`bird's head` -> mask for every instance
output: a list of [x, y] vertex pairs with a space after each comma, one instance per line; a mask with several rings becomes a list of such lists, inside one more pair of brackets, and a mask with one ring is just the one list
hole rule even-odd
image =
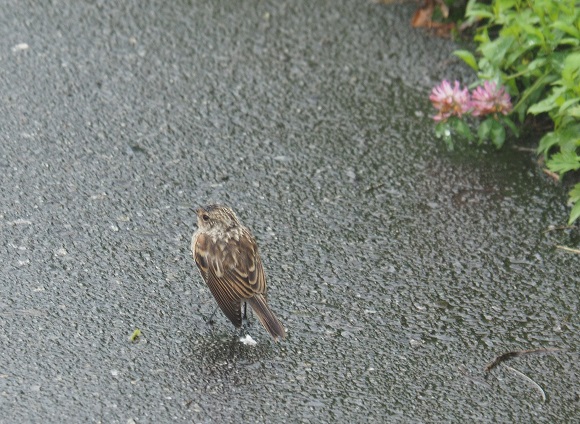
[[241, 224], [234, 211], [229, 207], [224, 205], [215, 204], [202, 207], [195, 210], [197, 217], [197, 225], [200, 230], [225, 232], [238, 227], [242, 225]]

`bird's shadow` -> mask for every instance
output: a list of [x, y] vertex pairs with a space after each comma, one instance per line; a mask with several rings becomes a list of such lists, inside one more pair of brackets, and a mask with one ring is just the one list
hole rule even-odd
[[278, 362], [281, 351], [281, 345], [274, 342], [268, 337], [260, 337], [255, 345], [245, 345], [240, 341], [241, 333], [237, 331], [220, 331], [214, 330], [205, 334], [193, 334], [188, 337], [187, 348], [182, 351], [186, 354], [181, 361], [181, 366], [186, 375], [191, 376], [192, 381], [199, 383], [200, 379], [210, 386], [212, 381], [230, 382], [235, 385], [240, 385], [252, 375], [256, 374], [267, 363], [271, 366]]

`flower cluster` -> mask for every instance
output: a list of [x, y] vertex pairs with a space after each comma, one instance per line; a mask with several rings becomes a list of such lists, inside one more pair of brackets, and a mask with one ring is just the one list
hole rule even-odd
[[463, 113], [469, 112], [470, 96], [467, 88], [461, 89], [458, 81], [455, 81], [453, 88], [451, 85], [446, 79], [438, 86], [434, 87], [429, 98], [433, 104], [433, 106], [440, 112], [432, 118], [436, 121], [444, 121], [453, 116], [461, 117]]
[[472, 94], [471, 105], [473, 109], [472, 116], [484, 116], [490, 114], [502, 113], [503, 115], [507, 115], [512, 110], [512, 106], [509, 94], [506, 92], [504, 87], [497, 87], [496, 82], [485, 81], [483, 86], [477, 87]]
[[448, 81], [444, 80], [440, 85], [434, 87], [429, 98], [434, 106], [439, 112], [432, 118], [436, 121], [444, 121], [453, 116], [461, 117], [464, 114], [470, 114], [474, 116], [483, 116], [492, 114], [496, 115], [500, 113], [506, 115], [512, 110], [512, 106], [510, 98], [504, 87], [498, 87], [495, 82], [485, 81], [483, 85], [478, 87], [470, 94], [467, 88], [461, 88], [459, 82], [455, 81], [453, 87]]

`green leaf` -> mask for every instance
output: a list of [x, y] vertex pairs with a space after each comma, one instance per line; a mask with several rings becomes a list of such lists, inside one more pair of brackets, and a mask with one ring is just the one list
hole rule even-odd
[[576, 46], [580, 45], [580, 39], [576, 38], [564, 38], [558, 41], [560, 45], [565, 45]]
[[568, 224], [568, 225], [572, 225], [580, 216], [580, 201], [577, 201], [572, 208], [569, 219]]
[[539, 90], [543, 90], [545, 86], [549, 84], [557, 78], [548, 72], [536, 80], [532, 86], [523, 91], [517, 104], [512, 108], [516, 113], [534, 93]]
[[437, 138], [441, 138], [450, 133], [450, 129], [448, 123], [444, 121], [438, 123], [435, 127], [435, 134]]
[[580, 53], [574, 53], [567, 56], [563, 63], [562, 76], [562, 84], [568, 87], [572, 91], [579, 93], [578, 87], [580, 84]]
[[570, 192], [569, 195], [569, 201], [570, 203], [574, 203], [580, 201], [580, 183], [577, 183]]
[[515, 4], [515, 0], [497, 0], [491, 3], [495, 6], [495, 10], [498, 15], [499, 14], [503, 15], [507, 14], [508, 10], [514, 8]]
[[556, 74], [561, 73], [565, 66], [565, 63], [567, 58], [570, 53], [568, 52], [560, 51], [558, 52], [552, 52], [549, 58], [551, 65], [551, 67], [555, 75]]
[[475, 1], [469, 0], [466, 9], [465, 16], [470, 18], [481, 19], [492, 19], [496, 16], [490, 11], [490, 6], [482, 4]]
[[561, 151], [571, 152], [575, 152], [580, 145], [580, 122], [575, 124], [571, 124], [558, 128], [556, 132], [557, 132], [559, 136], [558, 143], [560, 147]]
[[570, 226], [574, 221], [580, 217], [580, 183], [577, 183], [569, 193], [569, 205], [573, 205], [568, 223]]
[[531, 47], [532, 43], [535, 45], [545, 45], [545, 38], [543, 33], [537, 28], [532, 25], [525, 23], [521, 24], [521, 28], [525, 30], [526, 34], [524, 35], [526, 40], [526, 44]]
[[512, 74], [507, 77], [509, 80], [519, 78], [523, 76], [532, 75], [534, 74], [536, 70], [542, 71], [542, 68], [548, 64], [548, 60], [544, 57], [540, 57], [533, 60], [525, 65], [522, 65], [522, 69], [518, 72], [514, 74]]
[[503, 145], [505, 141], [506, 136], [505, 129], [499, 121], [493, 120], [493, 124], [491, 128], [491, 135], [490, 133], [492, 143], [494, 144], [497, 149], [500, 149]]
[[564, 32], [568, 34], [577, 39], [580, 39], [580, 31], [575, 27], [574, 26], [562, 21], [555, 21], [550, 25], [554, 28]]
[[565, 111], [565, 115], [576, 118], [580, 118], [580, 106], [575, 106]]
[[[508, 69], [519, 59], [518, 63], [523, 63], [526, 56], [529, 56], [528, 51], [536, 46], [535, 44], [531, 44], [531, 40], [524, 45], [520, 45], [515, 48], [510, 50], [509, 55], [502, 57], [502, 61], [497, 63], [500, 67], [504, 69]], [[535, 69], [524, 66], [525, 73], [530, 73]], [[519, 68], [517, 69], [521, 68], [521, 64]]]
[[567, 172], [580, 169], [580, 156], [579, 156], [573, 152], [558, 152], [551, 156], [546, 163], [547, 166], [551, 171], [559, 173], [561, 175]]
[[466, 123], [462, 120], [457, 119], [454, 123], [453, 127], [458, 134], [468, 139], [468, 140], [472, 140], [473, 136], [469, 127]]
[[489, 35], [487, 29], [488, 28], [483, 27], [481, 31], [478, 31], [474, 37], [474, 41], [477, 43], [482, 44], [489, 43], [490, 41]]
[[[451, 127], [450, 122], [444, 121], [438, 123], [435, 128], [435, 134], [437, 138], [443, 139], [449, 151], [452, 151], [454, 147], [451, 131]], [[455, 118], [451, 118], [452, 121]]]
[[129, 341], [134, 342], [135, 342], [140, 338], [141, 334], [141, 333], [140, 329], [135, 329], [134, 331], [129, 338]]
[[492, 64], [499, 65], [504, 59], [508, 51], [515, 41], [515, 38], [511, 36], [505, 37], [500, 37], [493, 41], [485, 44], [480, 45], [479, 49], [484, 57], [486, 57]]
[[541, 113], [549, 112], [557, 107], [555, 100], [558, 96], [551, 95], [539, 102], [534, 104], [528, 108], [527, 112], [534, 115], [537, 115]]
[[469, 51], [465, 50], [457, 50], [453, 52], [453, 54], [461, 59], [469, 66], [475, 71], [477, 72], [479, 69], [475, 56]]
[[479, 143], [481, 144], [482, 143], [488, 139], [491, 132], [492, 127], [493, 123], [493, 118], [487, 118], [487, 119], [480, 123], [478, 130]]
[[555, 87], [550, 95], [541, 101], [529, 107], [527, 112], [536, 115], [540, 113], [548, 112], [558, 107], [557, 100], [567, 88], [561, 87]]
[[515, 125], [511, 119], [507, 117], [503, 117], [502, 120], [503, 123], [508, 127], [509, 127], [513, 134], [517, 137], [519, 137], [520, 132], [518, 127]]
[[544, 153], [546, 158], [549, 151], [552, 147], [558, 144], [560, 139], [558, 134], [554, 132], [549, 132], [543, 136], [540, 141], [537, 151], [539, 154]]
[[580, 98], [578, 97], [574, 97], [576, 98], [572, 98], [562, 103], [558, 112], [559, 114], [563, 114], [574, 105], [579, 102], [580, 102]]

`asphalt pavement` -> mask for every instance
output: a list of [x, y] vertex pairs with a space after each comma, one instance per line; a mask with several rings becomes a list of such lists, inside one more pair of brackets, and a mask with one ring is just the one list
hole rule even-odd
[[[442, 78], [471, 80], [475, 76], [450, 54], [460, 44], [409, 26], [416, 3], [383, 4], [371, 1], [219, 1], [27, 2], [4, 0], [0, 14], [0, 297], [0, 423], [341, 422], [481, 422], [574, 422], [579, 410], [578, 256], [554, 248], [555, 244], [578, 245], [578, 230], [545, 231], [566, 221], [565, 190], [544, 179], [532, 154], [513, 148], [461, 147], [451, 153], [434, 137], [428, 93]], [[190, 208], [214, 202], [230, 204], [257, 237], [268, 277], [270, 304], [287, 329], [288, 339], [276, 345], [254, 318], [249, 331], [257, 346], [241, 345], [229, 321], [219, 313], [208, 323], [216, 304], [197, 272], [188, 248], [196, 220]], [[507, 364], [528, 379], [501, 365], [486, 375], [482, 368], [500, 353], [552, 347], [561, 351], [515, 358]]]

